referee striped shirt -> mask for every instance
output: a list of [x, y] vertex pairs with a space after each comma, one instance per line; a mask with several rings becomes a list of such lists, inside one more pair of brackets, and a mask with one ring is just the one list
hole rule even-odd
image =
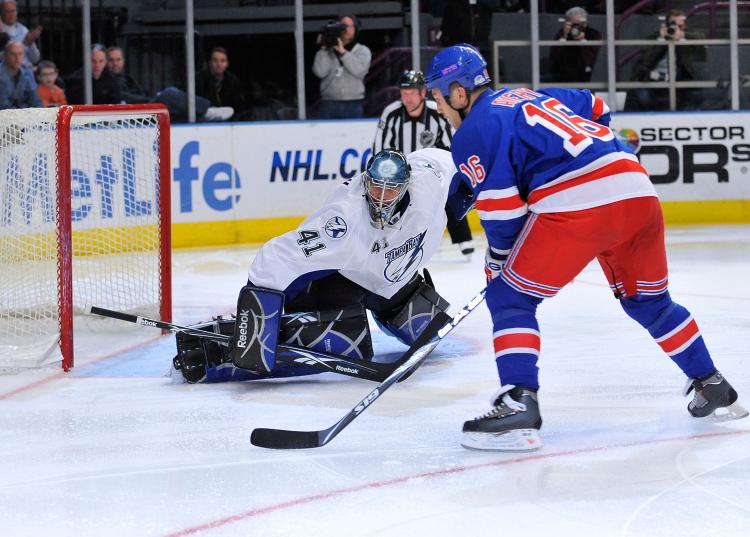
[[453, 134], [450, 124], [437, 111], [437, 106], [434, 101], [426, 100], [424, 109], [420, 117], [414, 118], [409, 116], [402, 102], [399, 100], [392, 103], [385, 108], [379, 120], [373, 146], [373, 155], [382, 149], [393, 148], [408, 154], [419, 149], [433, 147], [449, 150]]

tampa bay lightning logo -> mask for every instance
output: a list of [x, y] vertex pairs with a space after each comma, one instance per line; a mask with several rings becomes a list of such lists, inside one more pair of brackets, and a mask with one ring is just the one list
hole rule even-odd
[[333, 239], [337, 239], [341, 238], [346, 234], [347, 230], [347, 225], [344, 219], [338, 216], [335, 216], [328, 220], [323, 228], [328, 236]]
[[427, 231], [425, 231], [413, 237], [408, 239], [401, 245], [384, 253], [387, 264], [384, 271], [384, 277], [391, 282], [398, 282], [414, 272], [418, 267], [424, 255], [424, 241]]

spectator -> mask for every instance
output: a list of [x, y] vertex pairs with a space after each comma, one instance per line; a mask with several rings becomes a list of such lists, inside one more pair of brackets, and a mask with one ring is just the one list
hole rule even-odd
[[245, 108], [241, 82], [237, 76], [228, 70], [229, 64], [227, 51], [222, 47], [216, 47], [211, 50], [208, 66], [199, 74], [196, 94], [207, 99], [213, 107], [231, 107], [236, 115], [240, 114]]
[[117, 81], [119, 87], [122, 100], [128, 104], [151, 103], [151, 99], [147, 93], [138, 83], [133, 77], [125, 73], [125, 60], [123, 50], [119, 47], [113, 46], [106, 49], [107, 68]]
[[58, 79], [59, 72], [56, 66], [52, 61], [42, 60], [37, 64], [37, 76], [39, 84], [37, 88], [37, 92], [44, 107], [55, 107], [67, 104], [67, 100], [63, 89], [56, 85], [55, 81]]
[[[165, 104], [169, 110], [170, 114], [170, 118], [172, 122], [188, 122], [188, 97], [185, 91], [173, 86], [171, 86], [162, 90], [154, 97], [153, 102]], [[221, 121], [230, 119], [234, 114], [233, 108], [229, 107], [212, 107], [210, 101], [203, 97], [196, 95], [195, 99], [196, 113], [196, 119], [199, 121]]]
[[363, 105], [365, 94], [364, 78], [369, 70], [372, 55], [369, 48], [357, 42], [359, 30], [359, 23], [354, 15], [346, 15], [339, 18], [339, 28], [330, 22], [317, 39], [320, 47], [315, 56], [312, 68], [314, 74], [321, 79], [320, 88], [321, 100], [317, 115], [322, 118], [358, 118], [364, 116]]
[[[551, 48], [549, 58], [550, 80], [556, 82], [587, 82], [591, 80], [593, 70], [599, 51], [600, 46], [561, 46]], [[602, 34], [597, 30], [587, 25], [587, 11], [581, 7], [572, 7], [565, 12], [565, 20], [561, 29], [557, 32], [555, 39], [562, 41], [580, 42], [590, 40], [602, 40]]]
[[[177, 122], [185, 122], [188, 118], [188, 108], [187, 95], [184, 91], [172, 86], [166, 88], [161, 91], [153, 98], [149, 97], [147, 93], [134, 78], [125, 73], [125, 60], [123, 51], [120, 47], [114, 46], [106, 49], [107, 68], [117, 81], [123, 101], [129, 104], [134, 104], [156, 102], [164, 104], [168, 107], [172, 121]], [[225, 120], [231, 117], [235, 111], [229, 107], [212, 107], [210, 101], [200, 96], [196, 96], [196, 118], [200, 121]]]
[[42, 103], [37, 93], [37, 86], [32, 73], [24, 64], [25, 54], [23, 44], [12, 41], [6, 44], [4, 51], [4, 60], [0, 66], [0, 109], [13, 109], [35, 107], [41, 107]]
[[[668, 47], [662, 44], [645, 48], [634, 71], [633, 79], [637, 81], [668, 81], [670, 77], [667, 51]], [[682, 10], [675, 9], [669, 12], [666, 22], [661, 24], [658, 32], [650, 35], [647, 39], [655, 39], [664, 43], [668, 41], [677, 42], [687, 39], [705, 39], [704, 33], [699, 31], [688, 31], [686, 25], [686, 16]], [[706, 60], [706, 46], [675, 46], [676, 81], [696, 80], [696, 69], [694, 63]], [[639, 88], [632, 93], [636, 101], [632, 105], [640, 110], [664, 109], [668, 107], [667, 90], [643, 88]], [[694, 108], [697, 104], [698, 92], [693, 89], [677, 90], [678, 108], [685, 109]]]
[[[123, 102], [118, 83], [113, 74], [107, 69], [105, 47], [99, 43], [92, 46], [91, 55], [92, 87], [93, 104], [119, 104]], [[78, 69], [66, 81], [66, 90], [69, 103], [74, 104], [85, 104], [83, 69]]]
[[0, 31], [8, 35], [11, 41], [21, 43], [25, 46], [25, 65], [29, 67], [39, 61], [41, 56], [39, 49], [35, 42], [40, 36], [43, 30], [42, 25], [37, 25], [31, 30], [17, 20], [17, 5], [16, 1], [8, 0], [0, 3]]

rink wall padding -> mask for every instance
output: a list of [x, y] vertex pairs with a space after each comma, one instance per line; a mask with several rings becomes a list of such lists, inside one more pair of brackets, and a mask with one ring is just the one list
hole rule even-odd
[[[294, 228], [308, 215], [322, 205], [335, 186], [361, 172], [369, 158], [377, 119], [331, 121], [296, 121], [179, 125], [171, 129], [173, 246], [180, 247], [262, 242]], [[662, 201], [667, 224], [750, 223], [750, 112], [692, 112], [685, 113], [617, 114], [612, 124], [620, 139], [636, 153], [650, 174]], [[480, 229], [477, 214], [469, 214], [472, 229]]]

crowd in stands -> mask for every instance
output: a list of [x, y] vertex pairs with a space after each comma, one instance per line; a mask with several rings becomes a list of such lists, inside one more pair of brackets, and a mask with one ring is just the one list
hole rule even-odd
[[[67, 104], [85, 104], [85, 88], [84, 69], [80, 68], [62, 78], [54, 62], [43, 57], [37, 42], [44, 29], [39, 25], [30, 30], [17, 19], [17, 2], [8, 0], [0, 2], [0, 109], [13, 109], [35, 107], [52, 107]], [[256, 85], [249, 87], [249, 94], [257, 98], [258, 107], [246, 106], [245, 89], [238, 77], [229, 70], [229, 54], [225, 48], [216, 47], [210, 51], [206, 67], [198, 74], [196, 88], [196, 114], [198, 120], [215, 121], [231, 119], [280, 119], [275, 109], [282, 109], [284, 105], [269, 106], [268, 100], [260, 96]], [[94, 44], [91, 49], [91, 79], [93, 104], [134, 104], [160, 102], [168, 106], [174, 121], [186, 121], [188, 114], [188, 98], [184, 90], [171, 86], [151, 95], [127, 72], [125, 52], [121, 47]]]
[[[38, 42], [44, 30], [39, 24], [30, 29], [18, 20], [17, 2], [9, 0], [0, 3], [0, 108], [45, 107], [85, 103], [84, 68], [62, 76], [54, 62], [44, 56]], [[358, 40], [361, 24], [354, 15], [344, 15], [326, 24], [318, 38], [318, 48], [311, 70], [320, 81], [320, 100], [310, 116], [321, 118], [362, 118], [366, 76], [372, 60], [371, 50]], [[205, 66], [196, 77], [196, 109], [198, 121], [291, 119], [296, 117], [296, 109], [277, 100], [269, 99], [257, 82], [246, 84], [231, 71], [230, 53], [224, 47], [214, 47], [209, 53]], [[121, 47], [96, 44], [91, 49], [91, 80], [94, 104], [162, 102], [167, 105], [174, 121], [186, 121], [188, 116], [188, 99], [185, 91], [172, 85], [150, 95], [128, 72], [125, 52]], [[487, 57], [491, 57], [490, 26], [493, 11], [524, 12], [528, 9], [528, 0], [442, 0], [442, 24], [439, 40], [443, 46], [464, 42], [473, 44]], [[685, 13], [674, 9], [666, 15], [657, 31], [648, 37], [655, 40], [655, 45], [643, 49], [636, 60], [631, 80], [648, 82], [670, 80], [665, 42], [705, 38], [703, 32], [688, 30]], [[541, 82], [588, 83], [600, 56], [601, 45], [550, 47]], [[602, 32], [588, 24], [588, 12], [603, 13], [604, 1], [546, 1], [547, 9], [558, 9], [565, 15], [555, 36], [540, 36], [544, 39], [585, 42], [602, 40]], [[695, 63], [705, 61], [705, 47], [697, 46], [677, 46], [675, 81], [696, 80]], [[654, 110], [668, 107], [667, 90], [643, 88], [629, 92], [628, 107], [632, 110]], [[690, 109], [701, 106], [700, 91], [681, 89], [678, 93], [678, 109]]]

